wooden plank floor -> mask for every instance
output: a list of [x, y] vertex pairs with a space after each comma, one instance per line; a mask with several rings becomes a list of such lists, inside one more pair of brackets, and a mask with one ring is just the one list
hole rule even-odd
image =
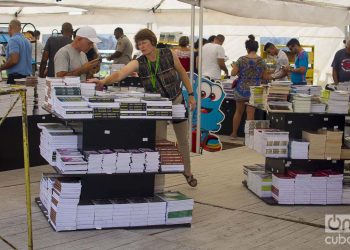
[[[193, 224], [191, 228], [176, 228], [143, 230], [99, 230], [57, 233], [52, 230], [34, 202], [34, 197], [38, 196], [41, 173], [53, 171], [49, 166], [36, 167], [31, 169], [31, 178], [34, 239], [34, 249], [41, 249], [160, 249], [266, 249], [330, 249], [324, 242], [326, 235], [323, 228], [324, 222], [324, 215], [328, 213], [350, 213], [350, 208], [345, 206], [269, 206], [262, 202], [242, 186], [242, 164], [263, 163], [263, 157], [244, 147], [240, 147], [215, 153], [205, 153], [201, 156], [194, 155], [192, 159], [193, 171], [198, 179], [199, 184], [197, 188], [189, 188], [182, 175], [170, 175], [166, 177], [166, 186], [168, 190], [178, 190], [194, 198], [195, 203]], [[0, 172], [0, 250], [14, 249], [10, 245], [18, 249], [26, 249], [26, 220], [23, 170]], [[332, 249], [349, 249], [349, 246], [339, 246]]]

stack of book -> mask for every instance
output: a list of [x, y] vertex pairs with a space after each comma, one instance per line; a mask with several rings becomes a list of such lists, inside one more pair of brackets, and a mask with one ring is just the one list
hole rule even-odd
[[131, 150], [128, 150], [128, 151], [131, 155], [130, 172], [131, 173], [143, 173], [145, 169], [145, 153], [139, 150], [135, 149]]
[[172, 117], [175, 119], [182, 119], [186, 117], [186, 109], [184, 105], [182, 104], [175, 104], [177, 105], [172, 105]]
[[251, 93], [249, 101], [249, 105], [250, 104], [254, 106], [263, 106], [264, 104], [263, 97], [264, 87], [262, 86], [251, 86], [250, 89], [250, 93]]
[[111, 150], [107, 149], [103, 150], [100, 150], [99, 153], [102, 154], [103, 158], [101, 167], [103, 173], [111, 174], [116, 172], [116, 166], [117, 156], [115, 152]]
[[68, 86], [79, 86], [80, 84], [80, 77], [78, 76], [67, 76], [63, 77], [63, 82]]
[[77, 228], [76, 217], [77, 219], [77, 209], [79, 201], [81, 190], [81, 184], [79, 179], [75, 178], [57, 178], [54, 184], [51, 206], [50, 214], [49, 218], [50, 222], [56, 231], [71, 230], [76, 230]]
[[54, 111], [61, 116], [66, 119], [92, 119], [93, 117], [93, 109], [89, 107], [88, 106], [87, 102], [80, 96], [68, 96], [64, 97], [56, 97], [55, 100], [54, 107]]
[[176, 224], [180, 224], [191, 223], [192, 221], [192, 213], [194, 204], [194, 200], [179, 192], [166, 192], [164, 193], [157, 194], [157, 195], [160, 199], [166, 202], [167, 202], [166, 217], [166, 223], [167, 225]]
[[148, 148], [142, 148], [138, 150], [142, 151], [141, 152], [145, 153], [145, 172], [158, 172], [159, 170], [160, 161], [159, 160], [160, 155], [159, 152], [156, 151]]
[[299, 94], [293, 94], [292, 96], [292, 100], [294, 112], [305, 113], [310, 113], [311, 111], [311, 95], [306, 94], [302, 94], [298, 93]]
[[295, 187], [295, 179], [290, 176], [286, 174], [273, 174], [272, 177], [272, 196], [278, 203], [279, 204], [295, 204], [294, 198], [295, 196], [294, 191]]
[[80, 86], [81, 90], [81, 94], [82, 96], [91, 97], [95, 96], [95, 92], [96, 84], [92, 83], [81, 83]]
[[127, 200], [129, 200], [131, 209], [130, 216], [130, 225], [131, 227], [142, 226], [146, 226], [148, 223], [148, 205], [147, 201], [143, 198], [131, 198]]
[[120, 118], [123, 119], [134, 119], [138, 118], [139, 119], [143, 119], [147, 118], [147, 107], [146, 103], [143, 103], [139, 101], [141, 100], [134, 98], [130, 98], [136, 100], [132, 100], [122, 99], [122, 100], [120, 104]]
[[343, 174], [330, 170], [325, 170], [324, 173], [328, 175], [327, 184], [327, 204], [342, 204], [343, 184]]
[[293, 170], [292, 171], [288, 171], [288, 175], [295, 179], [295, 180], [294, 200], [295, 204], [310, 204], [311, 202], [311, 182], [312, 174], [303, 171]]
[[49, 210], [50, 212], [51, 208], [52, 192], [54, 184], [56, 180], [56, 178], [51, 177], [47, 177], [43, 176], [41, 179], [40, 184], [40, 200], [48, 212]]
[[166, 206], [167, 206], [166, 202], [158, 197], [148, 197], [144, 199], [148, 204], [148, 209], [147, 224], [148, 226], [157, 225], [165, 225]]
[[254, 148], [254, 129], [266, 129], [270, 127], [270, 121], [268, 120], [247, 120], [245, 124], [244, 133], [245, 131], [245, 145], [248, 147], [252, 149]]
[[313, 96], [311, 100], [312, 100], [311, 103], [311, 113], [325, 113], [326, 109], [326, 104], [322, 102], [320, 97], [317, 97]]
[[350, 92], [350, 82], [348, 81], [346, 82], [339, 82], [337, 86], [336, 87], [337, 90], [343, 91]]
[[288, 157], [289, 132], [282, 131], [277, 129], [254, 129], [254, 150], [262, 154], [266, 157], [277, 158], [283, 158]]
[[112, 199], [110, 200], [113, 205], [113, 227], [128, 227], [130, 226], [131, 214], [131, 205], [127, 199]]
[[124, 149], [114, 149], [117, 155], [116, 168], [116, 173], [128, 173], [130, 172], [131, 154], [131, 153]]
[[306, 131], [302, 131], [302, 139], [309, 142], [309, 152], [308, 159], [325, 159], [326, 137], [326, 135], [324, 134], [320, 134], [316, 131], [317, 132]]
[[167, 140], [157, 140], [156, 143], [156, 151], [158, 151], [160, 155], [160, 166], [161, 172], [172, 172], [174, 171], [179, 172], [183, 172], [184, 170], [184, 165], [182, 156], [178, 150], [174, 143]]
[[243, 167], [244, 181], [248, 182], [248, 172], [252, 171], [252, 172], [256, 171], [259, 172], [265, 172], [265, 165], [261, 164], [255, 164], [253, 165], [244, 165]]
[[322, 86], [310, 86], [309, 94], [312, 96], [319, 96], [317, 97], [321, 96], [322, 88]]
[[95, 205], [90, 201], [80, 201], [77, 208], [77, 216], [76, 220], [77, 224], [77, 229], [90, 229], [95, 228], [94, 220], [95, 212]]
[[340, 159], [342, 146], [343, 136], [343, 132], [336, 129], [332, 130], [326, 130], [322, 129], [318, 131], [321, 134], [326, 135], [325, 154], [325, 158], [328, 159]]
[[65, 83], [63, 82], [63, 78], [49, 77], [47, 77], [46, 80], [45, 95], [45, 99], [44, 104], [49, 110], [53, 110], [55, 91], [54, 93], [54, 88], [57, 87], [61, 87], [65, 86]]
[[291, 159], [308, 159], [309, 142], [294, 140], [289, 143], [289, 155]]
[[46, 125], [42, 124], [38, 124], [38, 126], [42, 131], [40, 137], [40, 152], [43, 158], [52, 166], [56, 166], [56, 150], [59, 148], [71, 148], [76, 149], [78, 144], [78, 135], [74, 134], [72, 129], [61, 124], [50, 124]]
[[309, 95], [310, 93], [310, 86], [306, 85], [295, 85], [291, 87], [291, 93], [298, 94], [304, 94]]
[[320, 204], [324, 205], [327, 204], [327, 185], [328, 175], [319, 171], [314, 173], [313, 172], [311, 179], [311, 193], [310, 204]]
[[88, 162], [88, 169], [87, 173], [91, 174], [96, 173], [102, 173], [102, 167], [103, 155], [96, 151], [84, 151], [84, 155]]
[[233, 80], [232, 78], [230, 79], [222, 80], [221, 83], [222, 86], [225, 94], [225, 99], [229, 99], [232, 100], [234, 99], [234, 95], [233, 92], [234, 94], [233, 84]]
[[248, 171], [248, 175], [247, 182], [248, 188], [258, 196], [261, 197], [272, 197], [271, 186], [272, 188], [272, 175], [269, 173], [265, 173], [265, 171]]
[[292, 112], [293, 110], [292, 105], [288, 100], [288, 96], [291, 90], [291, 82], [284, 82], [276, 81], [271, 83], [270, 83], [266, 94], [266, 98], [264, 95], [264, 101], [267, 105], [267, 109], [272, 112], [276, 111], [281, 112]]
[[88, 162], [85, 161], [82, 154], [76, 149], [57, 149], [57, 161], [56, 165], [58, 169], [60, 169], [62, 173], [67, 174], [86, 174], [88, 169]]
[[322, 93], [322, 98], [325, 103], [327, 103], [327, 113], [347, 114], [348, 114], [349, 108], [349, 93], [344, 91], [336, 91], [324, 90]]
[[94, 225], [96, 229], [108, 228], [113, 227], [113, 206], [114, 206], [109, 200], [103, 199], [100, 199], [96, 200], [91, 201], [94, 205]]
[[86, 99], [90, 108], [93, 108], [93, 117], [96, 118], [119, 118], [120, 116], [120, 103], [116, 101], [115, 96], [96, 96], [87, 98]]
[[156, 97], [143, 97], [145, 98], [141, 98], [141, 102], [146, 104], [147, 116], [153, 119], [172, 119], [172, 109], [173, 111], [172, 103], [168, 98]]

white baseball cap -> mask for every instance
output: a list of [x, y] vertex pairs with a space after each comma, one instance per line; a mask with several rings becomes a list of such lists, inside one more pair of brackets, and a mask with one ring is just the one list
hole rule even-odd
[[96, 43], [100, 43], [101, 41], [97, 36], [96, 31], [95, 29], [89, 26], [84, 26], [80, 28], [79, 28], [76, 34], [76, 36], [77, 36], [81, 37], [86, 38], [92, 42]]

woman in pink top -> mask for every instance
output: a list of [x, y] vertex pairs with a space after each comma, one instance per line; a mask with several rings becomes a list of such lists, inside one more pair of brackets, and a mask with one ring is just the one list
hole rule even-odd
[[186, 36], [182, 36], [179, 40], [179, 46], [181, 46], [174, 51], [178, 58], [179, 58], [180, 62], [186, 71], [187, 72], [191, 71], [190, 70], [190, 50], [188, 46], [189, 46], [189, 38]]

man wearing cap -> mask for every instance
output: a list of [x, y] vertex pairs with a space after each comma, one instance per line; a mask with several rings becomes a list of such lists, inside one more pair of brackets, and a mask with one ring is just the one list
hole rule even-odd
[[96, 31], [91, 27], [85, 26], [80, 28], [77, 32], [76, 36], [72, 43], [65, 46], [60, 49], [56, 54], [54, 60], [55, 74], [57, 77], [72, 76], [80, 76], [81, 81], [85, 81], [99, 64], [99, 58], [91, 61], [88, 61], [85, 53], [89, 51], [92, 47], [93, 43], [97, 43], [102, 42], [97, 37]]

